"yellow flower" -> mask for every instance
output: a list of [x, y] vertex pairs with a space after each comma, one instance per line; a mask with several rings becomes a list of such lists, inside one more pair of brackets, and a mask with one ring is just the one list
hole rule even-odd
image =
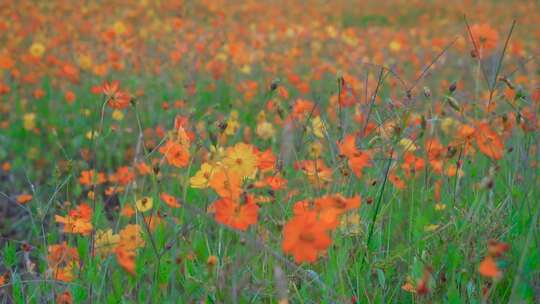
[[250, 66], [246, 64], [247, 65], [243, 65], [240, 69], [241, 72], [245, 74], [251, 74], [251, 68]]
[[210, 178], [211, 178], [215, 168], [208, 163], [203, 163], [200, 169], [194, 176], [190, 178], [190, 184], [192, 188], [198, 188], [203, 189], [208, 187], [208, 185]]
[[233, 118], [230, 118], [227, 122], [227, 126], [224, 132], [224, 134], [228, 135], [230, 136], [235, 134], [238, 130], [240, 126], [239, 121]]
[[401, 43], [399, 41], [395, 40], [393, 40], [389, 45], [390, 50], [394, 51], [395, 52], [396, 52], [400, 51], [401, 47]]
[[45, 51], [45, 47], [42, 43], [36, 42], [34, 42], [29, 49], [30, 54], [35, 57], [40, 58], [42, 57]]
[[99, 132], [97, 131], [88, 131], [85, 135], [88, 140], [91, 140], [99, 136]]
[[264, 111], [260, 111], [257, 116], [257, 121], [258, 123], [262, 123], [262, 122], [266, 121], [266, 113]]
[[228, 168], [244, 178], [253, 176], [256, 171], [258, 160], [258, 158], [254, 151], [252, 146], [244, 143], [239, 143], [232, 147], [228, 148], [226, 158], [224, 159], [224, 163]]
[[357, 235], [361, 234], [362, 230], [360, 223], [360, 216], [356, 213], [348, 213], [342, 217], [340, 225], [341, 230], [348, 235]]
[[324, 133], [325, 126], [323, 122], [320, 117], [321, 116], [317, 116], [311, 119], [312, 131], [315, 136], [319, 138], [324, 138]]
[[123, 112], [119, 110], [114, 110], [112, 113], [112, 118], [117, 121], [119, 121], [123, 120], [124, 116]]
[[89, 117], [92, 113], [90, 109], [82, 109], [81, 112], [81, 114], [87, 117]]
[[323, 147], [322, 143], [321, 143], [317, 141], [317, 142], [312, 143], [309, 148], [309, 155], [314, 158], [319, 158], [321, 155], [324, 147]]
[[118, 21], [114, 23], [113, 28], [114, 32], [119, 35], [120, 35], [124, 34], [127, 30], [127, 29], [124, 23], [120, 21]]
[[35, 122], [36, 114], [34, 113], [25, 113], [23, 117], [23, 125], [24, 129], [29, 130], [29, 131], [34, 129], [36, 125]]
[[399, 144], [405, 151], [409, 152], [413, 152], [417, 150], [417, 148], [413, 141], [411, 139], [407, 138], [402, 138], [399, 143]]
[[426, 232], [432, 232], [438, 229], [440, 225], [436, 224], [432, 224], [425, 226], [424, 229]]
[[441, 120], [441, 128], [445, 134], [452, 134], [457, 128], [459, 124], [455, 119], [448, 117]]
[[145, 212], [153, 208], [153, 199], [150, 197], [144, 197], [136, 201], [136, 207], [139, 212]]
[[437, 203], [435, 206], [435, 209], [439, 211], [446, 209], [446, 205], [441, 203]]
[[96, 251], [98, 255], [105, 255], [110, 253], [116, 247], [120, 240], [120, 236], [117, 234], [113, 234], [112, 229], [106, 230], [98, 230], [96, 233]]
[[40, 151], [37, 147], [33, 147], [27, 150], [27, 156], [29, 159], [36, 160], [40, 155]]
[[93, 62], [91, 57], [87, 55], [82, 55], [78, 57], [78, 63], [80, 67], [84, 70], [88, 70], [87, 71], [91, 69], [93, 65]]

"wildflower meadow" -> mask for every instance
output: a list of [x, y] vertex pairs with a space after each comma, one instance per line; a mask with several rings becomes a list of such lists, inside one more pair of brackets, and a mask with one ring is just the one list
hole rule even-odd
[[84, 1], [58, 0], [4, 0], [0, 2], [0, 303], [540, 303], [540, 119], [540, 2], [531, 0], [499, 1], [247, 0], [136, 0]]

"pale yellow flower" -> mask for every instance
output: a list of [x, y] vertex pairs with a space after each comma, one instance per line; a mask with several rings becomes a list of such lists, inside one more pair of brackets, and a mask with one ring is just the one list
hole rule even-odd
[[102, 256], [111, 253], [118, 244], [120, 240], [120, 236], [117, 234], [113, 234], [112, 229], [106, 230], [98, 230], [96, 233], [95, 249], [97, 254]]
[[209, 180], [210, 180], [214, 171], [214, 167], [208, 163], [203, 163], [200, 168], [194, 176], [190, 178], [190, 184], [192, 188], [196, 188], [203, 189], [208, 187]]
[[274, 126], [270, 123], [267, 121], [262, 121], [264, 122], [259, 122], [257, 125], [256, 132], [257, 136], [265, 140], [270, 139], [274, 137], [276, 132]]

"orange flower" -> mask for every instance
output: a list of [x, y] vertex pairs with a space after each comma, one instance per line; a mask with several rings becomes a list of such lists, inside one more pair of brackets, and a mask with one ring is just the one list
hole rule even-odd
[[118, 81], [114, 81], [109, 83], [105, 83], [102, 88], [102, 92], [106, 97], [106, 101], [109, 106], [114, 109], [123, 109], [129, 106], [131, 100], [131, 96], [127, 93], [120, 90], [119, 83]]
[[103, 183], [106, 181], [105, 175], [102, 173], [98, 173], [97, 176], [94, 170], [86, 170], [81, 172], [81, 176], [79, 178], [79, 183], [82, 185], [90, 186], [95, 184], [95, 185]]
[[478, 125], [476, 129], [475, 134], [476, 142], [480, 151], [487, 156], [494, 160], [498, 160], [502, 158], [504, 151], [504, 145], [499, 135], [492, 130], [487, 123], [484, 122]]
[[509, 250], [510, 249], [510, 245], [506, 243], [495, 241], [497, 240], [489, 240], [488, 245], [488, 254], [494, 257], [499, 257]]
[[314, 103], [310, 101], [302, 99], [297, 99], [293, 107], [292, 112], [292, 117], [295, 119], [300, 120], [310, 116], [312, 117], [316, 116], [320, 113], [319, 112]]
[[501, 277], [502, 273], [498, 267], [496, 262], [494, 258], [492, 256], [488, 255], [480, 264], [478, 270], [481, 275], [485, 277], [492, 278], [496, 279]]
[[25, 204], [32, 200], [33, 196], [29, 194], [20, 194], [22, 195], [18, 195], [16, 199], [19, 204]]
[[142, 230], [140, 226], [136, 224], [128, 224], [119, 232], [120, 240], [117, 246], [127, 251], [131, 251], [143, 246], [144, 246], [145, 242], [142, 236]]
[[263, 184], [267, 185], [273, 190], [277, 190], [284, 189], [287, 185], [287, 179], [285, 179], [278, 175], [273, 175], [275, 176], [270, 176], [266, 177], [263, 181]]
[[507, 251], [508, 251], [510, 247], [507, 243], [499, 242], [495, 240], [489, 240], [488, 245], [488, 254], [480, 264], [478, 270], [482, 276], [494, 279], [498, 279], [502, 277], [502, 272], [499, 268], [497, 264], [496, 258], [498, 258], [503, 255]]
[[363, 172], [362, 172], [365, 167], [371, 167], [371, 154], [366, 151], [361, 151], [357, 149], [356, 144], [356, 134], [350, 134], [345, 136], [345, 137], [341, 143], [337, 143], [341, 155], [342, 155], [348, 158], [348, 162], [349, 166], [358, 178], [361, 178]]
[[64, 96], [64, 97], [69, 105], [70, 104], [71, 104], [75, 101], [76, 97], [75, 93], [72, 91], [67, 91]]
[[64, 224], [64, 232], [77, 234], [88, 235], [92, 232], [93, 228], [91, 221], [93, 211], [88, 205], [83, 203], [72, 210], [68, 213], [68, 216], [64, 217], [55, 214], [55, 221], [59, 223]]
[[64, 291], [64, 292], [58, 295], [56, 299], [56, 303], [59, 304], [71, 304], [73, 303], [73, 299], [71, 293], [68, 291]]
[[139, 162], [136, 166], [138, 171], [140, 175], [147, 175], [152, 173], [152, 168], [149, 166], [144, 162]]
[[332, 241], [328, 234], [327, 228], [323, 225], [321, 225], [315, 212], [305, 212], [292, 218], [283, 228], [283, 237], [282, 248], [285, 253], [293, 255], [297, 263], [307, 262], [311, 263], [315, 262], [319, 255], [326, 252]]
[[480, 53], [480, 56], [485, 53], [490, 51], [496, 47], [499, 39], [499, 35], [497, 31], [487, 24], [475, 24], [470, 28], [471, 32], [474, 42], [474, 44]]
[[135, 175], [129, 167], [125, 166], [118, 168], [115, 174], [111, 176], [110, 180], [111, 182], [115, 182], [121, 185], [127, 185], [133, 181], [135, 179]]
[[251, 198], [246, 198], [247, 203], [241, 204], [229, 198], [223, 198], [213, 203], [212, 207], [215, 211], [215, 218], [217, 222], [232, 227], [232, 228], [244, 231], [250, 226], [257, 223], [259, 206], [255, 204]]
[[14, 66], [16, 62], [10, 56], [6, 54], [0, 54], [0, 69], [10, 69]]
[[226, 170], [224, 168], [220, 168], [213, 173], [208, 185], [221, 197], [224, 198], [229, 198], [234, 200], [238, 199], [242, 191], [241, 187], [242, 183], [241, 177], [234, 171]]
[[326, 166], [322, 159], [315, 160], [306, 160], [300, 161], [295, 164], [295, 168], [300, 169], [307, 175], [309, 181], [316, 186], [321, 187], [332, 181], [333, 177], [332, 176], [332, 170]]
[[176, 142], [169, 140], [166, 144], [159, 148], [159, 152], [165, 155], [168, 163], [169, 164], [174, 166], [180, 168], [187, 166], [189, 162], [190, 154], [188, 148]]
[[135, 264], [136, 254], [134, 251], [130, 250], [126, 250], [125, 248], [121, 247], [117, 247], [115, 250], [117, 261], [122, 268], [132, 275], [136, 275], [135, 268]]
[[122, 216], [130, 218], [131, 217], [135, 214], [135, 211], [133, 207], [132, 207], [128, 204], [126, 204], [122, 209], [120, 213], [121, 213]]
[[406, 152], [403, 158], [404, 162], [401, 166], [401, 167], [404, 171], [406, 176], [410, 177], [411, 173], [415, 174], [419, 172], [424, 168], [425, 164], [424, 160], [421, 158], [414, 155], [414, 154], [410, 152]]
[[276, 157], [273, 153], [271, 149], [268, 149], [263, 152], [259, 152], [258, 168], [263, 172], [274, 170], [276, 161]]
[[443, 167], [443, 162], [442, 160], [444, 156], [444, 148], [442, 144], [436, 139], [428, 139], [425, 144], [425, 149], [428, 157], [429, 163], [433, 169], [437, 173], [442, 173]]
[[152, 214], [149, 216], [144, 218], [144, 220], [148, 228], [151, 232], [155, 230], [156, 227], [162, 223], [162, 218], [159, 212], [155, 213], [157, 214]]
[[48, 246], [48, 252], [47, 261], [49, 270], [48, 274], [57, 280], [68, 282], [72, 281], [74, 277], [72, 270], [77, 267], [78, 269], [79, 256], [76, 248], [69, 247], [66, 242], [62, 242], [64, 243]]
[[366, 167], [371, 167], [371, 157], [370, 153], [358, 151], [358, 153], [353, 157], [349, 158], [349, 162], [348, 162], [350, 167], [354, 173], [358, 178], [361, 178], [363, 173], [363, 169]]
[[340, 214], [345, 213], [345, 212], [359, 208], [361, 203], [361, 198], [359, 195], [349, 198], [344, 197], [340, 194], [329, 196], [325, 196], [315, 200], [315, 206], [320, 209], [324, 210], [325, 209], [331, 209], [336, 210]]
[[10, 93], [11, 89], [9, 86], [1, 82], [0, 83], [0, 95], [1, 95], [5, 94]]
[[390, 172], [388, 175], [388, 179], [394, 186], [395, 187], [400, 190], [404, 189], [406, 186], [405, 182], [396, 175], [395, 172]]
[[8, 281], [10, 276], [10, 272], [7, 271], [5, 272], [1, 275], [0, 276], [0, 287], [3, 287], [1, 286], [7, 284]]
[[354, 157], [357, 152], [356, 139], [356, 135], [354, 134], [349, 134], [344, 137], [344, 138], [341, 143], [337, 142], [338, 147], [340, 154], [347, 157], [348, 158]]
[[177, 208], [181, 207], [180, 203], [178, 201], [175, 197], [164, 192], [165, 193], [161, 193], [160, 197], [162, 201], [166, 203], [169, 207], [173, 208]]

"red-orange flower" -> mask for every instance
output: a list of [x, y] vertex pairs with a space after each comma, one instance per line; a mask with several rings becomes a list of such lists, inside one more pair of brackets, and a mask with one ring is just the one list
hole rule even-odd
[[48, 246], [48, 252], [47, 261], [49, 270], [47, 274], [57, 280], [68, 282], [72, 281], [74, 277], [73, 270], [78, 267], [79, 257], [78, 253], [76, 248], [69, 247], [66, 242], [62, 242], [64, 243]]
[[64, 292], [58, 295], [56, 299], [56, 304], [71, 304], [73, 303], [73, 299], [71, 293], [68, 291], [64, 291]]
[[285, 254], [293, 255], [297, 263], [307, 262], [312, 263], [316, 261], [319, 255], [325, 253], [332, 241], [328, 234], [328, 230], [325, 226], [320, 224], [316, 212], [305, 212], [294, 217], [284, 226], [282, 248]]
[[162, 201], [166, 203], [169, 207], [173, 208], [177, 208], [181, 207], [180, 203], [178, 201], [175, 197], [164, 192], [165, 193], [161, 193], [160, 197]]
[[90, 186], [95, 184], [95, 185], [103, 183], [106, 181], [105, 175], [102, 173], [97, 173], [93, 170], [86, 170], [81, 172], [81, 176], [79, 178], [79, 183], [82, 185]]
[[412, 174], [415, 174], [419, 172], [423, 169], [425, 165], [425, 161], [421, 158], [416, 156], [411, 152], [406, 152], [403, 158], [404, 163], [400, 166], [404, 171], [406, 176], [408, 177]]
[[425, 149], [428, 157], [429, 163], [434, 171], [440, 174], [443, 170], [444, 147], [437, 139], [433, 138], [435, 139], [430, 139], [426, 141], [425, 145]]
[[492, 256], [488, 255], [480, 264], [478, 270], [481, 275], [490, 278], [499, 278], [503, 275], [497, 264], [495, 260]]
[[134, 250], [126, 250], [125, 248], [121, 247], [117, 247], [115, 250], [117, 261], [122, 268], [132, 275], [136, 274], [135, 269], [136, 263], [135, 265], [136, 254]]
[[213, 207], [216, 221], [220, 223], [239, 230], [245, 231], [250, 226], [257, 223], [259, 206], [254, 203], [252, 199], [247, 198], [245, 203], [241, 204], [240, 203], [228, 198], [223, 198], [213, 203]]
[[496, 259], [502, 256], [505, 252], [509, 250], [510, 246], [507, 243], [499, 242], [495, 240], [490, 240], [488, 243], [488, 254], [479, 265], [478, 270], [482, 276], [494, 279], [498, 279], [502, 277], [502, 272], [499, 268]]
[[367, 151], [361, 151], [357, 148], [356, 143], [356, 134], [347, 134], [341, 143], [339, 141], [337, 144], [341, 155], [347, 157], [349, 166], [357, 177], [360, 178], [363, 173], [363, 169], [366, 167], [371, 167], [371, 153]]
[[106, 101], [109, 106], [114, 109], [123, 109], [129, 106], [131, 100], [131, 96], [127, 93], [120, 90], [119, 83], [118, 81], [114, 81], [109, 83], [105, 83], [102, 88], [102, 92], [106, 97]]
[[504, 151], [504, 145], [499, 135], [492, 130], [487, 123], [484, 122], [478, 125], [475, 132], [475, 136], [477, 145], [480, 151], [487, 156], [494, 160], [498, 160], [502, 158]]
[[33, 196], [29, 194], [21, 194], [17, 196], [17, 199], [16, 199], [19, 204], [25, 204], [32, 200]]
[[179, 143], [169, 140], [166, 144], [159, 148], [159, 152], [165, 155], [167, 162], [171, 165], [180, 168], [187, 166], [189, 162], [190, 154], [189, 149]]
[[119, 167], [116, 172], [116, 173], [111, 176], [110, 179], [111, 182], [115, 182], [121, 185], [127, 185], [132, 182], [135, 178], [135, 174], [133, 172], [129, 167], [125, 166], [121, 167]]
[[74, 209], [70, 211], [66, 217], [55, 215], [55, 221], [64, 225], [64, 233], [72, 233], [85, 235], [89, 235], [93, 230], [93, 226], [91, 222], [93, 211], [87, 204], [83, 203]]

